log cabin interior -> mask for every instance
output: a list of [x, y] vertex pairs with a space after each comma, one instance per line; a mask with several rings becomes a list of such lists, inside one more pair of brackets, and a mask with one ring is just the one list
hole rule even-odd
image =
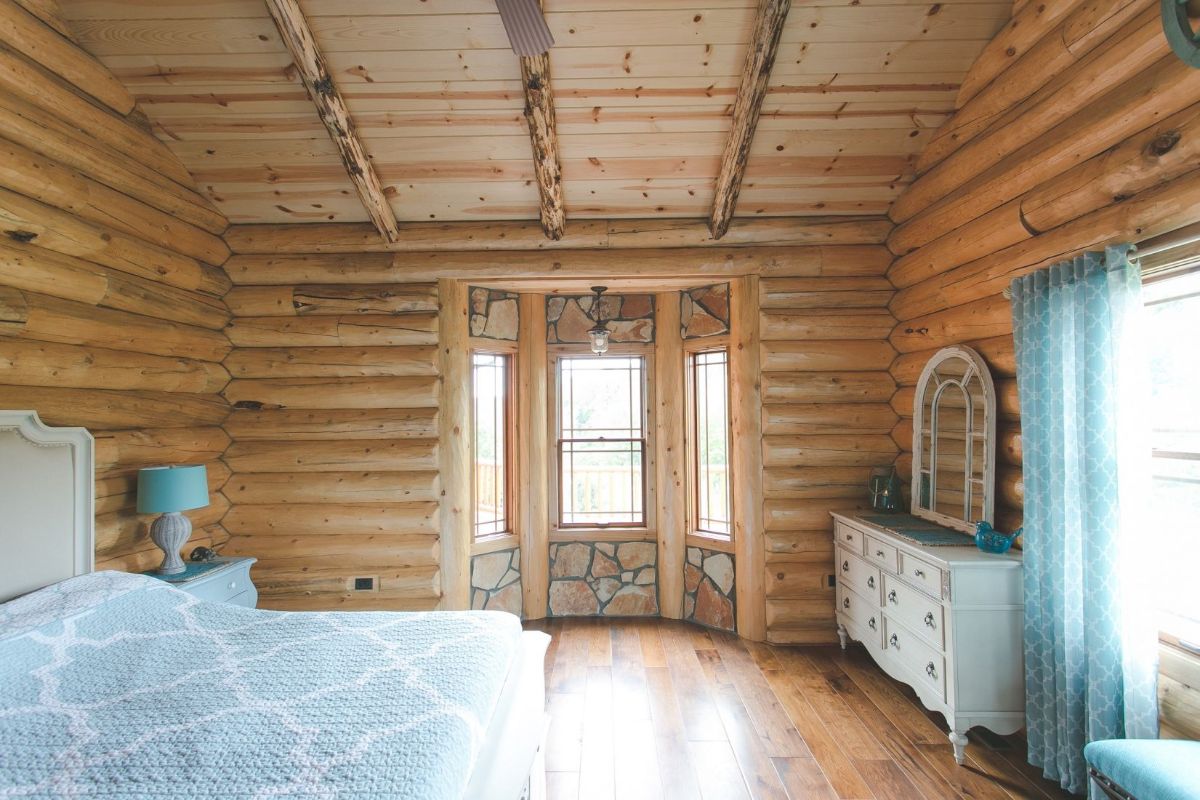
[[270, 794], [391, 798], [921, 798], [1200, 797], [1200, 550], [1200, 2], [1167, 0], [0, 0], [0, 562], [0, 795], [249, 797]]

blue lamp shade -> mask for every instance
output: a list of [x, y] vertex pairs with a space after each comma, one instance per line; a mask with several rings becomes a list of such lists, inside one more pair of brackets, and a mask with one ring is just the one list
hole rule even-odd
[[165, 513], [182, 511], [209, 506], [209, 501], [206, 467], [202, 465], [179, 466], [144, 468], [139, 471], [137, 509], [138, 513]]

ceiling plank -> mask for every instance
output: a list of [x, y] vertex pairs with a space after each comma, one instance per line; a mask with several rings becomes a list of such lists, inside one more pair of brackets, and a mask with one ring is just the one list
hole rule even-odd
[[300, 73], [306, 88], [341, 158], [372, 223], [387, 242], [397, 242], [400, 235], [397, 221], [377, 175], [358, 137], [346, 106], [329, 73], [311, 30], [296, 0], [266, 0], [267, 7]]
[[531, 139], [534, 169], [539, 192], [539, 216], [544, 233], [551, 240], [562, 239], [565, 229], [565, 211], [562, 186], [562, 173], [557, 134], [553, 94], [551, 87], [549, 53], [519, 57], [525, 100], [524, 114]]
[[723, 153], [720, 171], [715, 182], [715, 191], [709, 227], [713, 238], [720, 239], [726, 232], [733, 217], [756, 127], [767, 91], [775, 56], [790, 6], [790, 0], [760, 0], [738, 92], [734, 105], [732, 128]]

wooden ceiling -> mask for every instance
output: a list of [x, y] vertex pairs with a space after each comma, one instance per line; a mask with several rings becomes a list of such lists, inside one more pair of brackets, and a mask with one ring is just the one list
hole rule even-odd
[[[984, 45], [1009, 17], [1011, 1], [795, 0], [787, 18], [736, 210], [737, 217], [883, 213], [911, 177], [916, 155], [952, 109], [959, 81]], [[363, 221], [368, 217], [262, 0], [62, 0], [63, 8], [82, 44], [106, 63], [133, 93], [156, 129], [232, 223]], [[570, 218], [707, 217], [755, 15], [753, 0], [544, 0], [556, 44], [550, 55], [568, 228]], [[493, 0], [299, 0], [399, 221], [538, 219], [539, 201], [517, 56], [510, 50]]]

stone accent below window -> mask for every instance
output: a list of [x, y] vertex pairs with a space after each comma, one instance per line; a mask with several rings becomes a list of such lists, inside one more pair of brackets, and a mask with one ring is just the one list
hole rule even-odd
[[684, 573], [684, 596], [683, 619], [708, 627], [736, 632], [736, 599], [734, 581], [734, 560], [732, 555], [695, 547], [688, 547]]
[[520, 568], [520, 548], [515, 548], [472, 556], [471, 561], [471, 579], [472, 609], [507, 611], [522, 617], [523, 603]]
[[659, 614], [656, 561], [658, 548], [654, 542], [570, 542], [550, 544], [550, 577], [548, 611], [550, 616], [655, 616]]

